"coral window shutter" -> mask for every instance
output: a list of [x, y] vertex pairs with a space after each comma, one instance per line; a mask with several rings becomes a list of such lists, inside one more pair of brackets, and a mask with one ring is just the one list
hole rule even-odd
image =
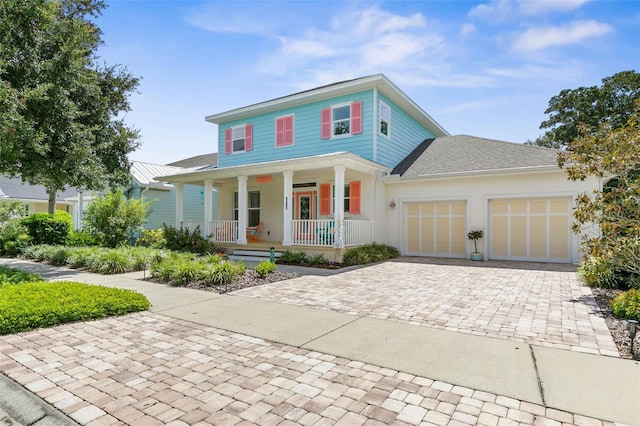
[[349, 184], [350, 188], [349, 187], [350, 204], [349, 206], [351, 214], [361, 214], [361, 181], [354, 181]]
[[320, 184], [320, 215], [329, 215], [331, 212], [331, 184]]
[[232, 130], [233, 129], [229, 128], [225, 130], [225, 154], [231, 154], [232, 152]]
[[321, 139], [331, 139], [331, 126], [332, 122], [331, 117], [331, 108], [326, 108], [321, 111]]
[[276, 121], [276, 147], [280, 147], [285, 145], [286, 143], [285, 138], [286, 140], [285, 133], [285, 118], [278, 118]]
[[358, 134], [362, 133], [362, 102], [360, 101], [358, 102], [353, 102], [351, 105], [351, 134]]
[[245, 126], [245, 151], [251, 151], [252, 149], [252, 143], [253, 125], [249, 124]]
[[285, 118], [284, 140], [284, 144], [287, 145], [293, 145], [293, 116], [290, 116]]

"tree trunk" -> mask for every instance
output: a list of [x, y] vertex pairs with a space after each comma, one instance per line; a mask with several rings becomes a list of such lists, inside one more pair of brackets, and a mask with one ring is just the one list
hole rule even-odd
[[54, 190], [48, 190], [49, 199], [48, 202], [48, 213], [50, 214], [54, 214], [55, 210], [56, 198], [56, 191]]

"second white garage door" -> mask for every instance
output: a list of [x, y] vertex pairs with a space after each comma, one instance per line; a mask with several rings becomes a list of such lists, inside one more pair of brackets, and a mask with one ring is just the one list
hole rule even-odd
[[409, 203], [405, 205], [405, 215], [406, 247], [405, 254], [419, 256], [466, 257], [466, 201], [440, 201], [438, 202], [421, 202]]
[[571, 198], [545, 198], [494, 200], [490, 202], [491, 227], [490, 238], [490, 258], [496, 259], [571, 263], [570, 243], [571, 239], [570, 223]]

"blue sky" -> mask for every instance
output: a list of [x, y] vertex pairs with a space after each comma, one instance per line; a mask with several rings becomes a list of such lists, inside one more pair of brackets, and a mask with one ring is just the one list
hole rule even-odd
[[107, 7], [97, 23], [103, 31], [104, 44], [98, 53], [107, 64], [124, 64], [132, 74], [142, 77], [140, 93], [131, 97], [132, 111], [125, 116], [128, 123], [142, 131], [142, 145], [130, 159], [163, 164], [195, 155], [216, 152], [217, 126], [204, 121], [205, 116], [345, 79], [383, 73], [452, 134], [466, 134], [521, 143], [543, 134], [539, 127], [550, 98], [564, 89], [601, 84], [601, 79], [623, 70], [640, 69], [640, 2], [618, 0], [596, 1], [579, 0], [413, 1], [213, 1], [107, 0]]

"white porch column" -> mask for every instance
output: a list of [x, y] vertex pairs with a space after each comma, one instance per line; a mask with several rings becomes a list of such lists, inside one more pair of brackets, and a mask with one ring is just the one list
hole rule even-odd
[[209, 179], [204, 179], [204, 219], [203, 229], [204, 237], [207, 238], [211, 235], [212, 231], [211, 227], [212, 217], [212, 206], [213, 180]]
[[343, 248], [345, 243], [344, 238], [344, 197], [345, 175], [345, 166], [338, 165], [334, 167], [334, 204], [335, 236], [335, 242], [334, 244], [336, 248]]
[[184, 205], [183, 207], [184, 199], [184, 184], [179, 182], [175, 183], [176, 193], [176, 228], [179, 229], [183, 226], [183, 217]]
[[292, 246], [292, 232], [291, 225], [293, 206], [293, 171], [284, 171], [283, 174], [284, 178], [283, 217], [283, 240], [282, 242], [283, 246]]
[[247, 184], [248, 176], [238, 176], [238, 231], [237, 244], [247, 244], [246, 234], [247, 222]]

